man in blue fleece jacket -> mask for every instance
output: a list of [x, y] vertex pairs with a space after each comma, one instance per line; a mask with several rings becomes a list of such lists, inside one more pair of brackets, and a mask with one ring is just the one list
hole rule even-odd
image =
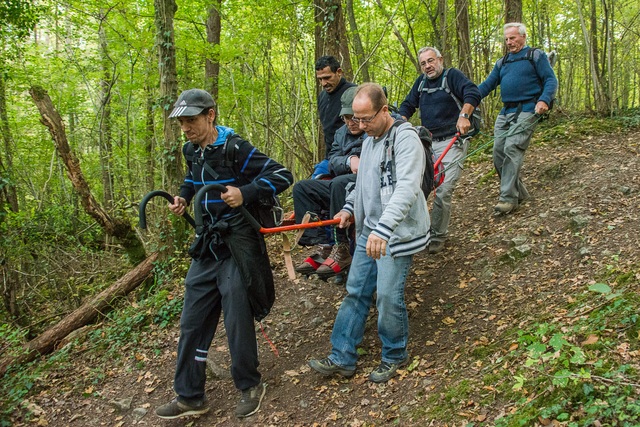
[[478, 86], [483, 98], [500, 85], [501, 89], [501, 98], [504, 105], [495, 121], [493, 157], [494, 165], [500, 177], [500, 192], [499, 201], [494, 208], [497, 213], [506, 214], [516, 209], [518, 205], [529, 198], [529, 194], [520, 177], [520, 173], [526, 150], [529, 144], [539, 116], [546, 113], [551, 107], [558, 84], [556, 77], [545, 53], [537, 49], [529, 53], [531, 49], [526, 43], [526, 27], [520, 23], [509, 23], [504, 25], [504, 35], [508, 53], [496, 63], [492, 71], [485, 81]]
[[[428, 252], [434, 254], [443, 251], [448, 234], [448, 226], [450, 221], [452, 196], [456, 183], [462, 174], [463, 164], [469, 144], [469, 137], [464, 137], [471, 129], [470, 117], [482, 98], [476, 85], [472, 82], [457, 68], [445, 68], [443, 58], [439, 50], [433, 47], [423, 47], [418, 52], [418, 58], [423, 74], [417, 78], [411, 90], [400, 106], [399, 112], [406, 120], [414, 114], [416, 107], [420, 109], [421, 124], [431, 131], [433, 135], [432, 147], [436, 158], [440, 157], [458, 130], [462, 135], [441, 161], [446, 171], [444, 181], [436, 190], [431, 213], [431, 240]], [[448, 88], [449, 94], [444, 88]]]
[[327, 376], [336, 374], [348, 377], [354, 375], [358, 356], [357, 347], [363, 339], [365, 325], [375, 292], [378, 315], [378, 333], [382, 346], [381, 364], [368, 376], [370, 381], [378, 383], [387, 381], [395, 375], [397, 370], [408, 363], [408, 315], [404, 299], [405, 283], [414, 254], [424, 249], [429, 241], [429, 216], [426, 203], [421, 187], [425, 166], [425, 151], [415, 129], [407, 122], [393, 127], [394, 120], [389, 113], [387, 99], [380, 85], [367, 83], [358, 87], [352, 106], [353, 119], [368, 136], [363, 143], [355, 189], [350, 193], [342, 210], [334, 216], [341, 221], [339, 226], [343, 228], [356, 221], [356, 246], [346, 285], [347, 293], [338, 311], [331, 336], [332, 352], [327, 358], [309, 360], [309, 366], [318, 373]]

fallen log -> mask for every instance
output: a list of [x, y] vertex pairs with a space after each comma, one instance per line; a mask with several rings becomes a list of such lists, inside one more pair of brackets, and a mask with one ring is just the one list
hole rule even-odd
[[23, 346], [23, 351], [19, 356], [0, 358], [0, 378], [4, 375], [9, 367], [18, 365], [32, 361], [38, 357], [52, 352], [58, 343], [73, 331], [88, 324], [101, 314], [108, 310], [114, 298], [126, 295], [140, 285], [151, 273], [154, 263], [158, 257], [158, 253], [154, 253], [143, 261], [108, 288], [104, 290], [49, 329]]

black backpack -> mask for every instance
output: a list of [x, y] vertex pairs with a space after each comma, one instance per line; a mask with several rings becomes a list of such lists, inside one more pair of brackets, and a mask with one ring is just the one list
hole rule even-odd
[[[444, 181], [444, 169], [442, 163], [439, 166], [437, 175], [435, 172], [434, 167], [436, 159], [432, 147], [432, 134], [426, 127], [420, 126], [411, 126], [407, 129], [411, 129], [416, 132], [423, 146], [425, 153], [426, 163], [421, 188], [426, 199], [428, 199], [429, 194]], [[388, 133], [388, 136], [385, 142], [385, 149], [389, 147], [392, 134], [392, 132], [395, 128], [395, 133], [393, 133], [393, 142], [397, 134], [397, 127], [404, 123], [409, 123], [401, 120], [395, 120]], [[393, 150], [391, 155], [394, 156]]]
[[[462, 111], [463, 104], [459, 98], [454, 95], [449, 86], [447, 76], [449, 70], [448, 68], [443, 71], [441, 86], [434, 88], [425, 88], [425, 84], [427, 77], [425, 74], [419, 86], [418, 91], [421, 96], [422, 92], [429, 94], [442, 90], [449, 94], [455, 102], [459, 110]], [[465, 136], [473, 136], [480, 132], [482, 121], [481, 111], [479, 108], [475, 108], [470, 118], [471, 128]]]
[[[224, 166], [232, 170], [239, 185], [248, 185], [250, 182], [245, 176], [240, 173], [241, 166], [236, 158], [236, 153], [238, 150], [238, 145], [244, 141], [238, 134], [229, 134], [221, 148], [223, 160], [204, 162], [200, 163], [200, 159], [196, 159], [194, 145], [190, 142], [186, 142], [182, 148], [183, 155], [189, 164], [199, 166], [205, 169], [215, 180], [219, 175], [215, 170], [216, 167]], [[277, 227], [282, 223], [283, 215], [283, 209], [277, 196], [270, 196], [272, 197], [262, 198], [253, 204], [247, 206], [247, 210], [253, 215], [263, 228], [268, 228]]]

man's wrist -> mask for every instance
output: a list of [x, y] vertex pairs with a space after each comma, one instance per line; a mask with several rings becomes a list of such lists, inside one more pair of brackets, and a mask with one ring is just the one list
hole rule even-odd
[[471, 118], [470, 117], [470, 115], [466, 113], [461, 113], [460, 112], [459, 117], [467, 119]]

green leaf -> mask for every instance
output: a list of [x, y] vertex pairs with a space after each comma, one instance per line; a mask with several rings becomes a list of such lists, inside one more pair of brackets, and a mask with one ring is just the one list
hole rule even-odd
[[576, 364], [582, 364], [586, 361], [586, 357], [582, 349], [578, 347], [572, 346], [571, 349], [574, 353], [570, 360], [571, 363]]
[[592, 285], [587, 288], [591, 291], [596, 292], [603, 294], [610, 294], [612, 290], [611, 289], [607, 284], [603, 283], [597, 283]]
[[553, 347], [555, 351], [560, 351], [563, 346], [564, 345], [569, 343], [564, 339], [563, 334], [557, 333], [553, 335], [553, 336], [549, 341], [549, 345]]
[[561, 387], [566, 387], [572, 374], [572, 372], [568, 370], [564, 369], [559, 371], [555, 373], [552, 381], [553, 385], [555, 385]]

